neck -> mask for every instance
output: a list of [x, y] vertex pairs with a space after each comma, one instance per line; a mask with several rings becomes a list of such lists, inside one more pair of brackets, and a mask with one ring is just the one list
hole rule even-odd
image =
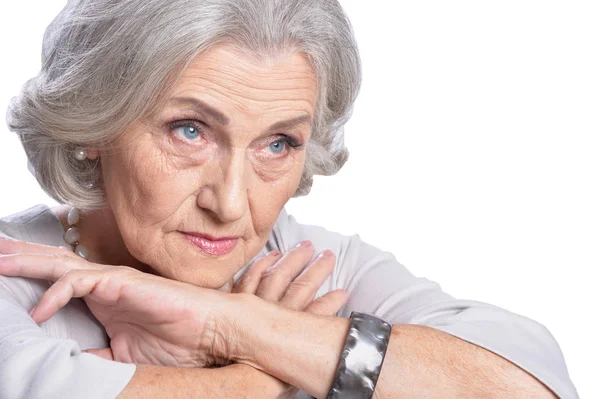
[[[151, 268], [138, 260], [130, 254], [124, 242], [120, 233], [113, 213], [108, 207], [103, 209], [88, 211], [80, 211], [80, 220], [77, 224], [81, 236], [80, 241], [89, 251], [89, 261], [98, 264], [118, 266], [128, 266], [147, 273], [155, 274]], [[69, 226], [67, 220], [67, 215], [72, 206], [63, 205], [52, 209], [63, 225], [66, 230]]]

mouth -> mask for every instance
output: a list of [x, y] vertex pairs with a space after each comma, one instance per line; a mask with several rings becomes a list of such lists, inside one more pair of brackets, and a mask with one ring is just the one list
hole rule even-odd
[[233, 250], [237, 244], [239, 237], [216, 237], [208, 235], [196, 233], [182, 232], [187, 241], [194, 245], [202, 251], [210, 255], [217, 256], [221, 256], [225, 255]]

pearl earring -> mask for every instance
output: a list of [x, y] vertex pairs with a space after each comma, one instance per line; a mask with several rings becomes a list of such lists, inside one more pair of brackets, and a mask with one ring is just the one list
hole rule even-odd
[[79, 161], [84, 161], [88, 156], [87, 151], [83, 148], [77, 148], [74, 152], [73, 154], [74, 158], [78, 160]]

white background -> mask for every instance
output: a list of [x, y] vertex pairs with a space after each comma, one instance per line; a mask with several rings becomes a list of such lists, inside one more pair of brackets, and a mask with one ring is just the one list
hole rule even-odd
[[[346, 166], [335, 177], [318, 177], [309, 197], [290, 201], [287, 209], [302, 222], [321, 225], [346, 234], [359, 233], [364, 240], [391, 252], [415, 274], [433, 279], [454, 296], [492, 303], [542, 322], [554, 335], [563, 350], [570, 374], [582, 398], [599, 398], [598, 378], [600, 353], [598, 341], [600, 237], [600, 3], [596, 1], [380, 1], [342, 0], [355, 29], [364, 65], [364, 84], [346, 133], [351, 156]], [[3, 1], [0, 7], [0, 109], [4, 110], [25, 81], [38, 72], [42, 33], [65, 0]], [[2, 125], [0, 129], [0, 216], [16, 212], [39, 203], [54, 204], [42, 193], [27, 170], [25, 157], [17, 138]]]

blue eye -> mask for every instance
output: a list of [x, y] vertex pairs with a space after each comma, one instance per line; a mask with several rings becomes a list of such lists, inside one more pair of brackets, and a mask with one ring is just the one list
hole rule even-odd
[[188, 140], [194, 140], [200, 136], [200, 132], [199, 131], [196, 127], [187, 125], [186, 126], [182, 126], [174, 128], [174, 130], [175, 134], [179, 135], [179, 136]]
[[269, 147], [273, 153], [278, 154], [282, 152], [285, 148], [286, 143], [285, 140], [279, 140], [271, 143]]

